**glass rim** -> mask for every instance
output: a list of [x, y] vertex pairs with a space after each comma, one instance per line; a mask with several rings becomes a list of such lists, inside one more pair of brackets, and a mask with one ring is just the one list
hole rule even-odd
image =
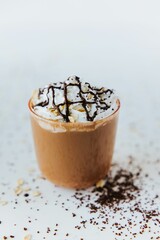
[[33, 111], [32, 107], [31, 106], [31, 102], [32, 98], [30, 98], [28, 102], [28, 107], [30, 111], [30, 113], [34, 115], [36, 117], [43, 121], [57, 125], [66, 126], [71, 126], [71, 125], [75, 127], [83, 124], [84, 127], [84, 125], [86, 126], [90, 126], [94, 124], [92, 123], [97, 124], [106, 123], [104, 122], [109, 121], [113, 119], [115, 115], [117, 115], [119, 112], [121, 105], [119, 97], [117, 100], [117, 104], [118, 106], [116, 110], [111, 114], [110, 115], [98, 120], [93, 121], [79, 122], [60, 122], [56, 120], [52, 119], [49, 119], [40, 115]]

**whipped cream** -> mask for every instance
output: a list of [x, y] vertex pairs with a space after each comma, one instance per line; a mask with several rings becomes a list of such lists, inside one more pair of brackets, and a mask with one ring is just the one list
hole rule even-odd
[[35, 91], [31, 99], [31, 105], [32, 109], [36, 114], [45, 118], [50, 119], [61, 122], [83, 122], [94, 121], [102, 119], [112, 114], [117, 110], [118, 106], [118, 99], [113, 90], [102, 87], [103, 88], [99, 88], [92, 86], [86, 82], [85, 83], [81, 82], [79, 77], [75, 76], [71, 76], [65, 82], [52, 83], [46, 86]]

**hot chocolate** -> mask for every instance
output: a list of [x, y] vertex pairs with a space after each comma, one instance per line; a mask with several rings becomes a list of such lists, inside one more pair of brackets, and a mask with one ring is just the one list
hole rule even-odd
[[112, 158], [120, 103], [114, 92], [110, 89], [93, 87], [88, 83], [82, 83], [77, 76], [74, 76], [69, 78], [64, 82], [50, 84], [35, 91], [29, 102], [29, 107], [31, 115], [31, 119], [37, 157], [41, 171], [48, 179], [59, 185], [68, 187], [81, 188], [89, 187], [105, 176], [109, 169]]

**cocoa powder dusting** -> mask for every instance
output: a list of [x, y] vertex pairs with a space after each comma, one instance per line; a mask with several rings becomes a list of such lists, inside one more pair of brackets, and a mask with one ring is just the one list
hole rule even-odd
[[[131, 170], [120, 168], [117, 164], [115, 173], [113, 173], [114, 166], [105, 180], [105, 184], [101, 187], [94, 186], [89, 193], [82, 190], [77, 190], [73, 197], [78, 201], [77, 208], [81, 208], [86, 207], [90, 214], [90, 219], [88, 220], [83, 219], [83, 225], [81, 220], [80, 224], [76, 228], [86, 227], [87, 222], [92, 225], [96, 226], [100, 231], [104, 231], [107, 227], [107, 223], [108, 225], [112, 220], [112, 232], [118, 237], [122, 236], [126, 238], [128, 236], [124, 231], [125, 228], [134, 238], [144, 233], [147, 228], [150, 231], [149, 223], [156, 225], [156, 226], [160, 224], [160, 212], [157, 208], [155, 202], [159, 197], [158, 195], [154, 196], [151, 202], [152, 203], [148, 203], [147, 197], [148, 191], [146, 194], [146, 201], [142, 204], [141, 199], [143, 192], [143, 185], [141, 176], [142, 170], [140, 167], [134, 167], [134, 171], [129, 171]], [[132, 165], [132, 158], [130, 158], [129, 165]], [[127, 211], [124, 206], [128, 205]], [[149, 174], [145, 174], [146, 179]]]

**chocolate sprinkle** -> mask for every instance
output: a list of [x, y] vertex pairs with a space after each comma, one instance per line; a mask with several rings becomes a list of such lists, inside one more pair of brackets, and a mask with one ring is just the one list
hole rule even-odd
[[110, 176], [107, 177], [105, 185], [104, 184], [103, 188], [97, 187], [93, 189], [93, 192], [99, 192], [100, 194], [95, 202], [101, 205], [106, 205], [112, 207], [115, 205], [119, 204], [120, 202], [129, 201], [135, 199], [135, 193], [139, 190], [137, 186], [135, 186], [134, 181], [135, 175], [140, 174], [140, 171], [139, 171], [134, 175], [130, 172], [124, 169], [119, 169], [114, 177]]
[[[158, 196], [156, 195], [152, 200], [150, 208], [145, 208], [145, 205], [140, 202], [141, 194], [143, 184], [137, 185], [141, 180], [141, 175], [142, 169], [139, 167], [135, 167], [136, 171], [129, 171], [128, 169], [118, 168], [115, 173], [112, 170], [106, 178], [106, 181], [103, 187], [93, 187], [89, 193], [85, 193], [85, 191], [77, 190], [73, 197], [77, 202], [78, 200], [77, 208], [86, 207], [90, 214], [90, 220], [84, 218], [75, 228], [77, 229], [86, 228], [86, 223], [88, 222], [92, 225], [96, 226], [102, 231], [106, 230], [106, 226], [110, 221], [111, 217], [113, 222], [112, 226], [117, 230], [112, 230], [116, 236], [121, 236], [128, 237], [123, 231], [124, 227], [134, 238], [138, 234], [142, 234], [148, 226], [149, 221], [152, 221], [156, 226], [160, 224], [160, 213], [158, 209], [154, 207], [155, 203], [154, 201]], [[138, 214], [140, 219], [143, 221], [140, 220], [138, 226], [136, 219]], [[123, 206], [124, 204], [128, 206], [128, 210], [124, 210]], [[135, 227], [137, 227], [139, 232], [134, 232]], [[129, 214], [132, 217], [128, 218]], [[132, 165], [132, 162], [129, 163]]]

